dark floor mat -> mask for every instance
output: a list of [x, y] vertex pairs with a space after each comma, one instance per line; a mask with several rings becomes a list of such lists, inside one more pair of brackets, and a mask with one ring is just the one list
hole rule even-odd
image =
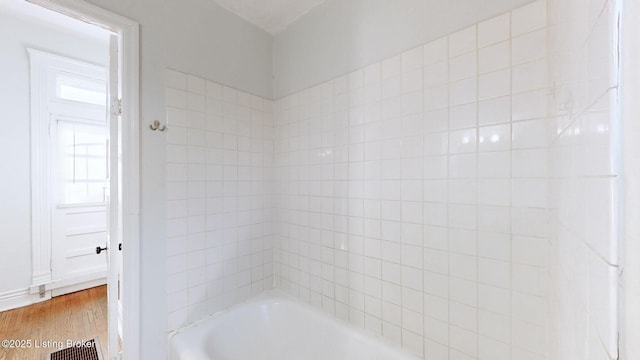
[[47, 356], [46, 360], [103, 360], [101, 347], [98, 339], [97, 338], [82, 342], [79, 346], [72, 346], [52, 353]]

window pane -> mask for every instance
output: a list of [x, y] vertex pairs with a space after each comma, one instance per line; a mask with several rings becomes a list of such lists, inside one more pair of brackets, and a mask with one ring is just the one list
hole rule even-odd
[[63, 204], [101, 203], [104, 201], [103, 188], [108, 180], [108, 167], [107, 151], [108, 145], [104, 126], [64, 121], [58, 121], [58, 149], [59, 153], [58, 170], [60, 201]]
[[107, 102], [107, 89], [106, 82], [94, 79], [64, 75], [58, 75], [56, 83], [56, 96], [62, 99], [81, 102], [95, 105], [106, 106]]

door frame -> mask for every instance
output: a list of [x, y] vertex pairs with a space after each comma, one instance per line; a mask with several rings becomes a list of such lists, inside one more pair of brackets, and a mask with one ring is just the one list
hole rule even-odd
[[[122, 91], [122, 125], [121, 129], [122, 153], [122, 213], [123, 243], [124, 249], [122, 253], [122, 302], [123, 306], [122, 353], [124, 359], [138, 359], [140, 355], [140, 237], [140, 192], [139, 141], [140, 137], [139, 124], [139, 23], [80, 0], [25, 0], [31, 3], [79, 20], [101, 27], [118, 35], [121, 54], [122, 77], [120, 82]], [[33, 252], [34, 277], [36, 268], [48, 254], [43, 254], [42, 248]], [[34, 225], [33, 237], [38, 238], [41, 227]], [[36, 293], [40, 291], [40, 281], [31, 287]], [[34, 214], [33, 219], [42, 221], [42, 218]], [[40, 275], [43, 269], [38, 268]], [[33, 201], [38, 201], [34, 195]]]

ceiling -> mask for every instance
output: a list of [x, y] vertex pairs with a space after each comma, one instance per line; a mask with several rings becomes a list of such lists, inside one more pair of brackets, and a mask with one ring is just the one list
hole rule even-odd
[[213, 0], [219, 5], [274, 35], [285, 29], [292, 23], [304, 15], [315, 7], [327, 0]]

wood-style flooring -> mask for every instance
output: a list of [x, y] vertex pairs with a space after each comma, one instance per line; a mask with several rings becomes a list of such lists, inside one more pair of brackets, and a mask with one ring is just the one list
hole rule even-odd
[[7, 348], [0, 345], [0, 360], [42, 360], [51, 352], [59, 349], [42, 347], [50, 344], [56, 346], [61, 341], [67, 348], [67, 340], [80, 341], [98, 337], [103, 351], [104, 358], [108, 360], [107, 347], [108, 343], [107, 332], [107, 310], [106, 285], [56, 297], [50, 300], [21, 308], [0, 312], [0, 341], [7, 339], [18, 340], [31, 340], [31, 345], [23, 343], [26, 348]]

